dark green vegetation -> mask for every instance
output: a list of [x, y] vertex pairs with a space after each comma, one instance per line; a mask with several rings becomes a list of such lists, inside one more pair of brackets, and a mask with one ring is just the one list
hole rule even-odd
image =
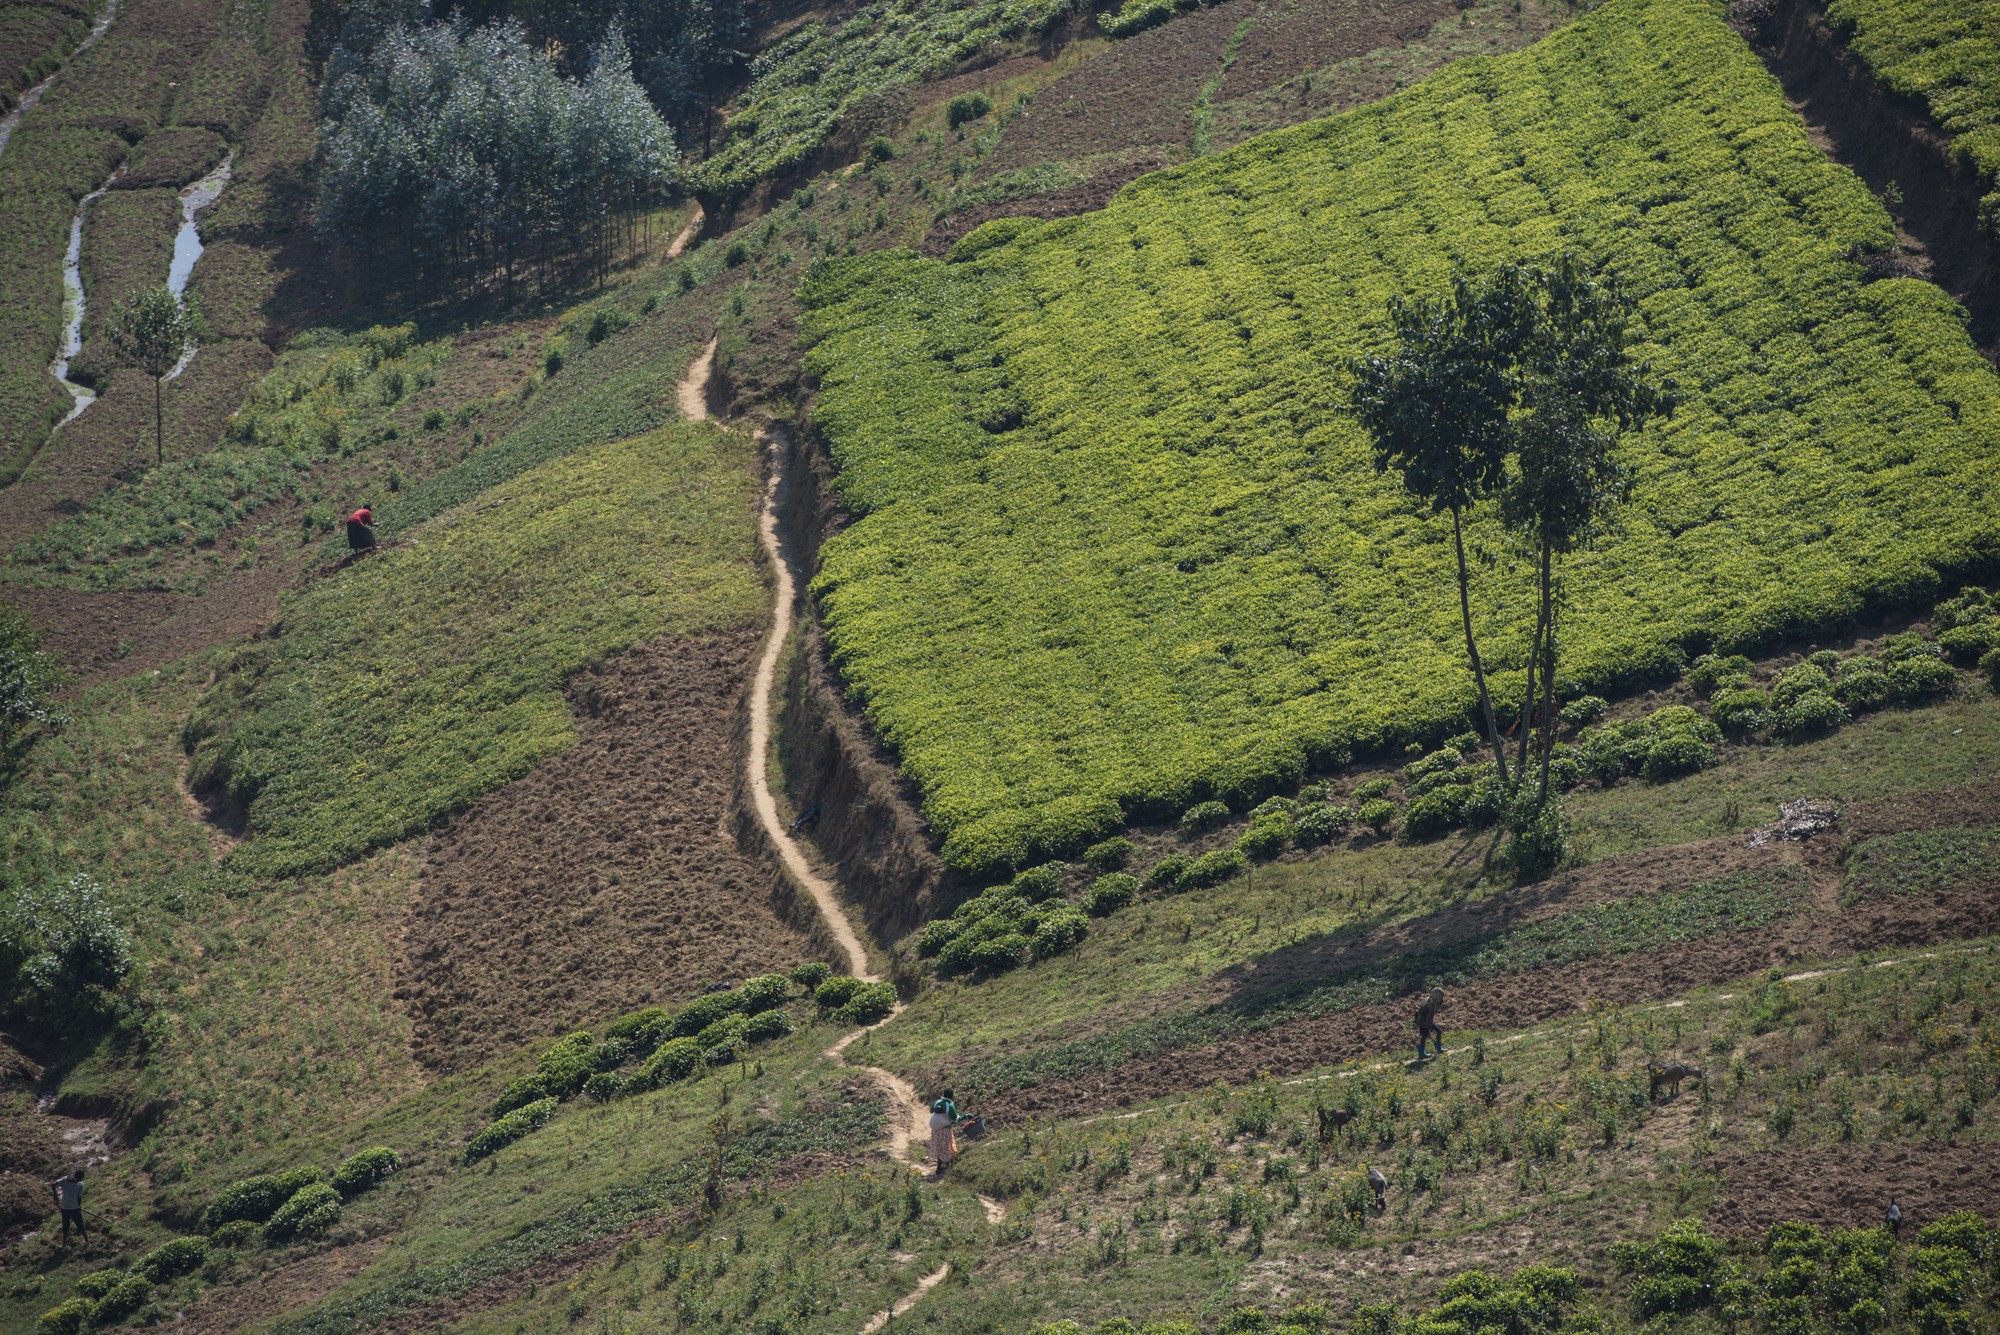
[[[708, 424], [690, 424], [572, 454], [520, 476], [510, 497], [434, 524], [393, 561], [370, 561], [318, 581], [285, 603], [282, 633], [247, 647], [191, 718], [182, 736], [192, 756], [191, 781], [241, 813], [254, 840], [236, 860], [275, 876], [328, 868], [427, 828], [457, 807], [562, 749], [575, 735], [561, 685], [577, 669], [654, 635], [728, 628], [756, 616], [762, 599], [749, 520], [756, 483], [751, 441]], [[649, 543], [660, 532], [674, 533], [678, 551], [664, 563]]]
[[163, 381], [198, 345], [199, 315], [164, 284], [135, 291], [115, 309], [106, 333], [119, 355], [144, 371], [154, 381], [154, 415], [156, 463], [164, 463], [164, 418], [161, 402]]
[[1827, 17], [1888, 87], [1921, 100], [1951, 137], [1952, 150], [1976, 171], [1989, 192], [1980, 203], [1980, 224], [2000, 241], [2000, 7], [1991, 0], [1832, 0], [1826, 7]]
[[[1624, 451], [1636, 483], [1625, 533], [1572, 562], [1572, 687], [1618, 688], [1673, 669], [1682, 651], [1836, 627], [1874, 604], [1917, 596], [1985, 552], [1995, 515], [1978, 443], [2000, 406], [2000, 387], [1937, 290], [1909, 281], [1868, 283], [1848, 252], [1889, 245], [1889, 219], [1855, 178], [1824, 160], [1740, 38], [1693, 0], [1620, 1], [1524, 54], [1456, 66], [1402, 97], [1143, 180], [1101, 213], [1048, 225], [1006, 220], [968, 238], [947, 265], [891, 254], [827, 266], [808, 281], [824, 396], [817, 412], [860, 520], [827, 545], [817, 587], [839, 664], [919, 785], [952, 866], [983, 870], [1082, 845], [1126, 820], [1156, 818], [1212, 795], [1240, 802], [1359, 749], [1455, 732], [1472, 711], [1445, 532], [1372, 474], [1363, 440], [1333, 412], [1345, 393], [1332, 364], [1371, 345], [1386, 298], [1441, 281], [1448, 270], [1566, 246], [1604, 263], [1638, 301], [1640, 351], [1681, 384], [1682, 408]], [[1509, 616], [1530, 576], [1481, 516], [1470, 537], [1495, 562], [1475, 614], [1503, 700], [1518, 693], [1531, 621]]]

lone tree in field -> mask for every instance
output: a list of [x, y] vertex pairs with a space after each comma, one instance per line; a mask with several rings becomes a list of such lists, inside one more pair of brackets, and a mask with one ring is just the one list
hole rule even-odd
[[1632, 359], [1629, 350], [1630, 303], [1611, 284], [1594, 276], [1576, 256], [1565, 253], [1547, 266], [1522, 268], [1518, 280], [1533, 299], [1523, 310], [1526, 323], [1509, 377], [1514, 390], [1508, 429], [1514, 465], [1500, 499], [1501, 520], [1527, 542], [1536, 559], [1537, 612], [1522, 718], [1520, 783], [1527, 784], [1526, 748], [1532, 732], [1539, 765], [1533, 809], [1549, 803], [1560, 614], [1563, 609], [1559, 562], [1607, 532], [1629, 491], [1629, 474], [1613, 457], [1618, 438], [1650, 417], [1671, 412], [1671, 386], [1656, 383], [1649, 367]]
[[1525, 270], [1512, 266], [1478, 282], [1459, 272], [1447, 299], [1394, 299], [1389, 311], [1398, 344], [1390, 355], [1359, 358], [1349, 364], [1358, 381], [1353, 397], [1354, 414], [1373, 438], [1377, 471], [1397, 470], [1407, 491], [1430, 504], [1432, 514], [1451, 514], [1464, 636], [1486, 732], [1502, 782], [1509, 783], [1509, 772], [1470, 612], [1470, 575], [1463, 534], [1463, 514], [1505, 482], [1510, 410], [1515, 394], [1511, 371], [1519, 359], [1522, 339], [1532, 326], [1532, 301], [1524, 286]]
[[198, 313], [164, 285], [134, 292], [118, 307], [108, 333], [119, 354], [145, 370], [155, 382], [156, 464], [164, 460], [162, 402], [162, 383], [186, 354], [198, 346], [200, 327]]

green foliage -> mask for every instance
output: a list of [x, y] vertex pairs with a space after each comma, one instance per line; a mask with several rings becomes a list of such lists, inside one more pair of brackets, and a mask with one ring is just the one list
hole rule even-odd
[[1165, 856], [1148, 871], [1143, 884], [1149, 889], [1173, 889], [1178, 888], [1181, 877], [1193, 860], [1188, 855], [1175, 853]]
[[815, 1005], [824, 1014], [840, 1009], [863, 985], [862, 980], [848, 975], [839, 975], [827, 979], [818, 985], [814, 992]]
[[302, 1188], [292, 1196], [274, 1213], [266, 1224], [266, 1235], [277, 1241], [314, 1236], [325, 1231], [339, 1221], [342, 1205], [341, 1195], [331, 1184], [315, 1183]]
[[1560, 717], [1564, 725], [1579, 730], [1600, 721], [1609, 709], [1609, 703], [1600, 696], [1584, 695], [1564, 705], [1560, 711]]
[[1199, 7], [1206, 0], [1126, 0], [1117, 11], [1100, 15], [1099, 26], [1106, 36], [1116, 38], [1129, 37], [1166, 21], [1181, 13], [1191, 11]]
[[78, 1295], [92, 1300], [101, 1299], [127, 1277], [127, 1272], [112, 1267], [88, 1273], [78, 1278], [75, 1284], [75, 1290]]
[[1636, 1275], [1629, 1296], [1635, 1315], [1642, 1318], [1695, 1312], [1712, 1301], [1718, 1266], [1725, 1250], [1721, 1241], [1710, 1236], [1697, 1219], [1679, 1219], [1670, 1224], [1656, 1240], [1646, 1243], [1626, 1241], [1613, 1246], [1612, 1255], [1622, 1271]]
[[897, 1000], [894, 987], [887, 983], [862, 983], [829, 1017], [837, 1022], [848, 1024], [870, 1024], [885, 1018], [894, 1010]]
[[1523, 802], [1510, 821], [1508, 837], [1501, 854], [1518, 881], [1527, 882], [1541, 879], [1561, 867], [1568, 857], [1568, 837], [1561, 803], [1553, 798], [1545, 802]]
[[1355, 819], [1355, 814], [1351, 809], [1322, 803], [1312, 805], [1301, 811], [1294, 824], [1294, 840], [1302, 848], [1316, 847], [1338, 838]]
[[[107, 332], [120, 358], [144, 370], [158, 384], [180, 363], [183, 357], [198, 346], [202, 322], [191, 302], [185, 303], [166, 283], [148, 288], [129, 294], [114, 311]], [[163, 413], [156, 391], [155, 408], [156, 462], [163, 462]]]
[[152, 1286], [143, 1276], [129, 1274], [97, 1301], [90, 1317], [90, 1326], [99, 1327], [117, 1324], [140, 1309], [151, 1295]]
[[1014, 968], [1029, 951], [1038, 959], [1046, 959], [1070, 949], [1088, 933], [1086, 913], [1058, 897], [1032, 898], [1022, 892], [1022, 875], [1012, 886], [991, 888], [960, 906], [951, 916], [928, 923], [918, 937], [919, 953], [936, 957], [937, 970], [944, 975], [963, 974], [988, 975]]
[[[827, 545], [816, 589], [847, 680], [916, 780], [954, 868], [981, 873], [1024, 862], [1075, 800], [1115, 807], [1074, 846], [1217, 795], [1236, 804], [1293, 781], [1338, 749], [1374, 753], [1461, 726], [1477, 697], [1461, 654], [1448, 520], [1427, 520], [1374, 467], [1355, 424], [1326, 410], [1342, 396], [1329, 360], [1381, 345], [1377, 299], [1439, 291], [1455, 261], [1477, 270], [1566, 243], [1605, 265], [1637, 303], [1641, 350], [1681, 385], [1681, 408], [1623, 448], [1635, 477], [1628, 524], [1569, 571], [1566, 688], [1607, 694], [1678, 669], [1682, 647], [1711, 641], [1729, 652], [1845, 623], [1874, 605], [1919, 597], [1980, 554], [1995, 517], [1980, 480], [2000, 394], [1942, 293], [1907, 279], [1867, 283], [1848, 252], [1891, 244], [1891, 222], [1863, 185], [1817, 151], [1761, 66], [1711, 6], [1687, 0], [1614, 0], [1526, 52], [1448, 69], [1400, 96], [1140, 180], [1097, 213], [1045, 223], [1012, 220], [944, 264], [888, 253], [819, 265], [804, 280], [824, 427], [857, 520]], [[1532, 619], [1507, 612], [1483, 627], [1500, 699], [1519, 698]], [[1507, 559], [1481, 578], [1491, 607], [1518, 609], [1533, 572]], [[1502, 550], [1491, 514], [1470, 521], [1473, 546]], [[1791, 575], [1775, 581], [1749, 567], [1782, 561]], [[1825, 536], [1798, 541], [1801, 513]]]
[[17, 608], [0, 603], [0, 753], [10, 746], [17, 731], [30, 723], [58, 726], [62, 717], [51, 702], [56, 692], [66, 683], [68, 674], [57, 657], [43, 649], [44, 635]]
[[546, 1097], [509, 1112], [488, 1124], [468, 1144], [462, 1154], [462, 1161], [469, 1164], [485, 1158], [547, 1124], [555, 1114], [559, 1101], [553, 1097]]
[[79, 1335], [88, 1328], [97, 1307], [92, 1300], [79, 1296], [72, 1296], [42, 1314], [38, 1323], [38, 1335]]
[[1181, 816], [1178, 827], [1184, 835], [1199, 835], [1215, 828], [1231, 819], [1232, 814], [1226, 802], [1207, 800], [1189, 807]]
[[632, 1089], [654, 1088], [688, 1078], [703, 1066], [703, 1051], [695, 1037], [677, 1037], [662, 1043], [638, 1069], [631, 1083]]
[[90, 875], [79, 873], [58, 885], [29, 881], [14, 888], [11, 905], [0, 900], [0, 1005], [52, 1034], [68, 1038], [80, 1035], [114, 1007], [113, 989], [119, 987], [134, 964], [131, 935], [120, 922], [102, 885]]
[[1244, 871], [1248, 864], [1244, 853], [1235, 848], [1224, 848], [1211, 851], [1189, 861], [1176, 878], [1174, 888], [1181, 891], [1199, 889], [1219, 884]]
[[1385, 833], [1396, 814], [1396, 805], [1383, 797], [1363, 802], [1357, 810], [1357, 820], [1379, 834]]
[[198, 1236], [183, 1236], [171, 1239], [142, 1256], [133, 1266], [134, 1271], [154, 1283], [165, 1283], [199, 1269], [209, 1254], [209, 1242]]
[[400, 1157], [394, 1149], [384, 1146], [375, 1146], [358, 1151], [338, 1164], [330, 1179], [332, 1186], [345, 1198], [352, 1198], [370, 1189], [397, 1171], [401, 1164]]
[[955, 130], [988, 114], [992, 109], [991, 100], [984, 93], [972, 92], [953, 97], [947, 105], [946, 111], [948, 127]]
[[781, 175], [809, 163], [847, 114], [872, 108], [891, 91], [947, 74], [994, 42], [1041, 33], [1076, 10], [1069, 0], [872, 0], [835, 18], [805, 22], [763, 50], [752, 67], [752, 79], [731, 111], [727, 135], [710, 158], [686, 171], [696, 188], [728, 194], [742, 191], [761, 179]]
[[1752, 680], [1753, 664], [1749, 658], [1741, 654], [1723, 655], [1709, 653], [1698, 656], [1691, 665], [1687, 677], [1689, 685], [1698, 695], [1709, 696], [1717, 693], [1747, 687]]
[[1237, 850], [1250, 860], [1261, 861], [1276, 857], [1291, 845], [1295, 831], [1294, 823], [1288, 815], [1275, 814], [1254, 819], [1235, 844]]
[[1353, 791], [1353, 799], [1358, 803], [1364, 803], [1390, 794], [1395, 788], [1394, 780], [1386, 776], [1381, 776], [1358, 785]]
[[1722, 691], [1713, 699], [1710, 716], [1726, 733], [1741, 737], [1753, 735], [1767, 725], [1772, 716], [1772, 703], [1767, 691], [1754, 688], [1739, 688]]
[[1120, 872], [1112, 872], [1098, 877], [1085, 897], [1084, 904], [1085, 911], [1092, 916], [1106, 916], [1130, 903], [1137, 897], [1141, 884], [1136, 876]]
[[1086, 867], [1099, 872], [1113, 872], [1124, 868], [1133, 851], [1133, 845], [1130, 840], [1119, 835], [1092, 845], [1084, 851], [1083, 860]]
[[305, 1167], [278, 1173], [259, 1175], [238, 1182], [221, 1192], [210, 1202], [203, 1216], [203, 1228], [212, 1232], [217, 1226], [238, 1220], [260, 1223], [268, 1221], [292, 1196], [309, 1186], [323, 1183], [326, 1175], [318, 1169]]
[[1843, 904], [1890, 895], [1930, 894], [1967, 885], [2000, 864], [2000, 829], [1942, 828], [1902, 832], [1868, 839], [1854, 846], [1846, 856], [1843, 871], [1841, 897]]
[[1849, 721], [1848, 711], [1830, 694], [1824, 690], [1812, 689], [1794, 696], [1790, 701], [1777, 707], [1775, 713], [1777, 730], [1787, 738], [1800, 738], [1821, 735], [1839, 728]]
[[792, 982], [803, 988], [809, 993], [813, 991], [832, 974], [831, 966], [822, 961], [809, 961], [793, 967], [789, 975]]
[[[277, 876], [333, 866], [417, 832], [566, 747], [575, 736], [561, 684], [578, 668], [655, 634], [717, 629], [755, 611], [763, 597], [753, 571], [751, 442], [700, 422], [581, 452], [525, 474], [512, 501], [438, 523], [421, 544], [318, 581], [284, 602], [279, 632], [243, 649], [191, 717], [182, 737], [192, 753], [191, 782], [246, 812], [252, 839], [232, 857], [237, 866]], [[664, 562], [652, 542], [664, 530], [681, 538]]]
[[746, 979], [733, 990], [739, 1006], [745, 1014], [754, 1015], [783, 1005], [791, 997], [792, 981], [787, 975], [770, 974], [756, 976]]
[[1032, 901], [1046, 900], [1060, 894], [1062, 880], [1065, 869], [1061, 863], [1047, 863], [1019, 872], [1010, 884], [1011, 890], [1023, 898]]

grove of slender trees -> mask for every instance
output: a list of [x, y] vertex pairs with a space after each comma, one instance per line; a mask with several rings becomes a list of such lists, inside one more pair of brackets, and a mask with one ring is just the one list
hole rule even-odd
[[673, 132], [633, 75], [631, 52], [619, 27], [607, 27], [583, 56], [535, 39], [518, 19], [504, 18], [475, 26], [462, 13], [442, 22], [372, 6], [351, 13], [324, 71], [317, 171], [317, 223], [323, 234], [354, 249], [372, 281], [452, 295], [485, 283], [570, 281], [603, 268], [630, 238], [643, 212], [673, 181], [678, 159]]

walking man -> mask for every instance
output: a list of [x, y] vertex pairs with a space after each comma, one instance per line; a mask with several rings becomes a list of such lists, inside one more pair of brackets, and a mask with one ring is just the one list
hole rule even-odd
[[82, 1210], [85, 1168], [79, 1166], [66, 1176], [57, 1179], [51, 1184], [62, 1218], [62, 1245], [67, 1245], [73, 1224], [80, 1240], [88, 1242]]
[[1423, 1061], [1426, 1055], [1426, 1039], [1434, 1040], [1435, 1055], [1441, 1057], [1444, 1049], [1442, 1031], [1435, 1021], [1435, 1014], [1444, 997], [1441, 987], [1433, 987], [1416, 1012], [1415, 1023], [1419, 1035], [1418, 1048], [1418, 1060]]
[[931, 1105], [929, 1121], [931, 1153], [937, 1164], [936, 1176], [941, 1178], [956, 1153], [954, 1129], [960, 1117], [951, 1090], [946, 1088]]

